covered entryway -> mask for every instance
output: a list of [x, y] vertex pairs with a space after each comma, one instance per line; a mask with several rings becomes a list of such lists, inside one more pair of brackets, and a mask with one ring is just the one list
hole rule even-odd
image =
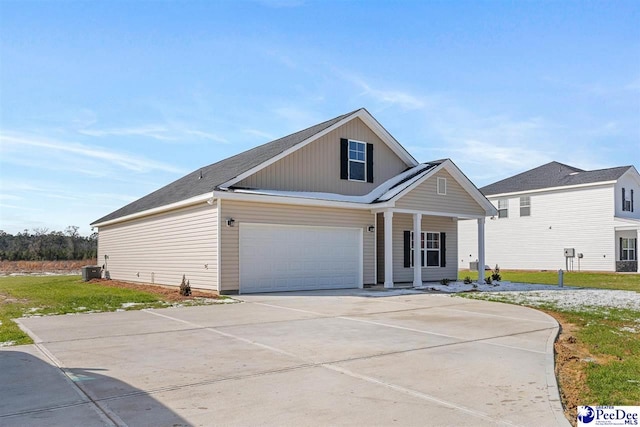
[[616, 243], [615, 272], [640, 272], [638, 249], [638, 241], [640, 237], [640, 221], [632, 218], [615, 218], [615, 241]]
[[363, 286], [363, 266], [362, 229], [358, 228], [298, 226], [286, 225], [241, 223], [239, 232], [240, 278], [240, 293], [249, 293], [302, 290], [356, 288]]

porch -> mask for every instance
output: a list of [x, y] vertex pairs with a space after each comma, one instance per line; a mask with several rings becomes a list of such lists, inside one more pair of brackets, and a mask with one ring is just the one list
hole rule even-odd
[[635, 273], [640, 272], [638, 260], [638, 239], [640, 235], [640, 220], [616, 218], [615, 235], [616, 251], [615, 272], [628, 272]]
[[[391, 208], [376, 212], [376, 282], [387, 288], [422, 286], [424, 282], [437, 282], [443, 279], [456, 280], [458, 272], [458, 219], [477, 219], [478, 229], [478, 246], [479, 262], [484, 266], [485, 258], [484, 232], [485, 216], [458, 215], [440, 212], [419, 211]], [[477, 281], [483, 282], [481, 275]], [[413, 236], [420, 236], [419, 240]]]

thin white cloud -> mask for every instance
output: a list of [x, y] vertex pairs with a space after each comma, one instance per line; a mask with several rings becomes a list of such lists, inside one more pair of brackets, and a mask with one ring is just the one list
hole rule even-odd
[[111, 193], [95, 193], [91, 195], [96, 199], [99, 200], [109, 199], [113, 200], [122, 201], [128, 203], [138, 199], [138, 197], [130, 196], [125, 194]]
[[78, 200], [82, 200], [84, 199], [80, 196], [75, 196], [59, 194], [49, 193], [44, 193], [43, 196], [49, 198], [54, 199], [67, 200], [74, 201]]
[[0, 207], [10, 209], [12, 209], [24, 211], [29, 211], [38, 212], [42, 210], [43, 209], [31, 208], [23, 206], [12, 205], [8, 204], [0, 203]]
[[254, 129], [245, 129], [241, 131], [247, 134], [261, 138], [268, 140], [272, 140], [276, 139], [272, 134], [258, 130]]
[[375, 102], [385, 105], [392, 106], [397, 106], [406, 110], [418, 110], [423, 108], [428, 104], [424, 99], [414, 94], [395, 89], [382, 89], [374, 86], [361, 77], [338, 70], [333, 70], [337, 75], [343, 79], [357, 86], [362, 91], [359, 96], [369, 97]]
[[549, 155], [521, 145], [504, 145], [493, 142], [489, 142], [470, 139], [461, 141], [462, 145], [451, 151], [460, 158], [464, 159], [465, 163], [475, 163], [480, 165], [484, 165], [488, 168], [514, 170], [541, 165], [551, 160]]
[[222, 143], [228, 143], [230, 142], [226, 139], [220, 136], [213, 134], [214, 133], [205, 132], [197, 130], [185, 130], [184, 132], [189, 135], [200, 137], [200, 138], [209, 140]]
[[76, 143], [64, 142], [27, 135], [3, 133], [0, 137], [0, 141], [2, 142], [3, 150], [12, 146], [21, 148], [34, 147], [44, 150], [49, 150], [57, 154], [67, 154], [101, 161], [128, 170], [136, 172], [145, 172], [156, 170], [174, 173], [184, 173], [184, 171], [165, 163], [152, 160], [140, 156], [136, 156], [101, 147], [91, 147]]
[[86, 128], [78, 129], [77, 132], [84, 135], [96, 137], [117, 136], [129, 137], [133, 136], [149, 138], [166, 142], [182, 141], [191, 137], [222, 143], [230, 142], [225, 138], [216, 134], [182, 126], [154, 125], [147, 125], [145, 126], [138, 126], [118, 128], [108, 128], [104, 129], [90, 128]]
[[154, 126], [147, 126], [123, 128], [97, 129], [84, 128], [78, 130], [78, 133], [89, 136], [101, 137], [108, 136], [142, 136], [164, 141], [169, 141], [174, 140], [174, 137], [167, 135], [168, 129], [163, 126]]
[[359, 83], [364, 91], [362, 95], [367, 95], [382, 103], [396, 105], [409, 110], [421, 109], [425, 106], [424, 102], [414, 95], [405, 92], [394, 90], [384, 90], [376, 89], [363, 82]]

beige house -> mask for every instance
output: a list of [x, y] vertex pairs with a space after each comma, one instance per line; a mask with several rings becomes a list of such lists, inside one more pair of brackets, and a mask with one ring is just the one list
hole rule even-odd
[[[98, 258], [111, 279], [150, 283], [179, 285], [184, 273], [193, 287], [217, 290], [221, 293], [243, 293], [314, 289], [357, 288], [379, 283], [389, 288], [403, 284], [419, 285], [426, 281], [457, 278], [458, 265], [458, 219], [477, 220], [479, 259], [484, 252], [484, 219], [497, 213], [494, 207], [449, 159], [419, 164], [365, 109], [359, 109], [202, 168], [94, 222], [99, 232]], [[414, 236], [420, 236], [420, 251], [414, 251]]]

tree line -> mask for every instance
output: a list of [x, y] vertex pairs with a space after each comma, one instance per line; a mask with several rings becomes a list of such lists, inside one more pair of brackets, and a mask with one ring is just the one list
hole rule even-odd
[[60, 260], [80, 260], [96, 258], [97, 254], [97, 233], [93, 233], [89, 236], [81, 236], [78, 232], [79, 226], [69, 226], [63, 232], [57, 231], [50, 231], [45, 228], [37, 228], [30, 231], [26, 230], [13, 235], [0, 230], [0, 260], [18, 261], [29, 260], [47, 260], [51, 261]]

